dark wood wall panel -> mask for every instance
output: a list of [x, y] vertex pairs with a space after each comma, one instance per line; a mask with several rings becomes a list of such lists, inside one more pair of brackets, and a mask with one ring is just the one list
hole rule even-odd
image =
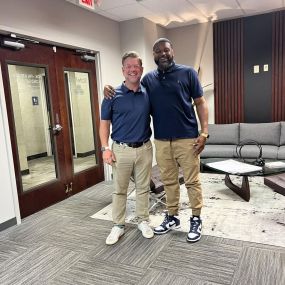
[[285, 121], [285, 60], [285, 11], [281, 11], [273, 13], [273, 28], [272, 51], [272, 111], [272, 121]]
[[[285, 10], [266, 14], [244, 18], [214, 23], [214, 65], [215, 123], [256, 122], [281, 121], [285, 121]], [[254, 65], [260, 65], [260, 73], [255, 75], [252, 72]], [[264, 64], [268, 64], [269, 68], [267, 72], [263, 70]]]
[[215, 123], [227, 123], [244, 122], [244, 113], [243, 106], [244, 102], [243, 63], [243, 19], [230, 20], [232, 21], [219, 22], [214, 24], [214, 73], [215, 95]]
[[[243, 26], [244, 30], [243, 36], [244, 38], [244, 103], [244, 123], [263, 123], [272, 121], [272, 113], [271, 109], [272, 103], [272, 30], [272, 14], [265, 14], [263, 15], [253, 16], [244, 18]], [[259, 67], [259, 73], [254, 73], [254, 66]], [[268, 70], [264, 69], [265, 64], [268, 66]]]

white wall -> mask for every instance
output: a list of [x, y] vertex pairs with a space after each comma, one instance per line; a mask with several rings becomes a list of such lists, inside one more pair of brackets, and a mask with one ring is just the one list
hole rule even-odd
[[[3, 111], [1, 106], [0, 111], [0, 133], [1, 141], [4, 137], [4, 143], [0, 143], [0, 179], [1, 183], [0, 200], [0, 224], [11, 219], [16, 217], [14, 207], [13, 196], [11, 190], [11, 182], [14, 177], [12, 178], [9, 168], [7, 167], [9, 164], [9, 159], [7, 153], [7, 146], [5, 142], [6, 137], [5, 132], [3, 118]], [[3, 96], [2, 92], [0, 96]]]
[[200, 78], [202, 86], [210, 85], [204, 88], [204, 95], [208, 103], [209, 109], [209, 122], [214, 124], [214, 91], [213, 54], [213, 32], [212, 23], [205, 23], [201, 24], [187, 26], [179, 28], [171, 29], [167, 30], [167, 34], [168, 38], [172, 41], [174, 48], [175, 55], [175, 59], [176, 63], [188, 65], [193, 67], [197, 72], [200, 65]]
[[[18, 200], [13, 164], [12, 157], [12, 152], [10, 142], [8, 123], [7, 113], [2, 79], [0, 81], [0, 136], [1, 140], [0, 145], [0, 179], [1, 183], [0, 196], [0, 224], [10, 220], [16, 217], [18, 223], [20, 223], [20, 215], [19, 211]], [[2, 78], [1, 67], [0, 69], [0, 78]]]

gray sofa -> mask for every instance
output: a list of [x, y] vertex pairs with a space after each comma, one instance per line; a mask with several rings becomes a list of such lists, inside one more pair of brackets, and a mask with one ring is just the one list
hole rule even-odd
[[[259, 143], [262, 147], [262, 158], [267, 159], [272, 159], [285, 160], [285, 122], [273, 122], [271, 123], [259, 123], [255, 124], [251, 123], [218, 124], [209, 124], [209, 131], [210, 137], [207, 141], [204, 149], [201, 154], [201, 158], [237, 158], [236, 147], [241, 141], [248, 140], [253, 140]], [[258, 157], [259, 153], [259, 148], [255, 145], [247, 145], [242, 148], [242, 156], [249, 159]]]

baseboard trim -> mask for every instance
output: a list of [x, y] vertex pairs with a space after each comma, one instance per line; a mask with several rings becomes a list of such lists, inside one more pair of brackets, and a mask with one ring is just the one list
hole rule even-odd
[[27, 156], [27, 160], [29, 161], [35, 159], [42, 158], [43, 157], [47, 157], [47, 152], [43, 152], [43, 153], [34, 154], [34, 155]]
[[77, 157], [85, 157], [95, 154], [95, 150], [92, 150], [87, 152], [81, 153], [77, 153]]
[[0, 224], [0, 231], [2, 231], [6, 229], [15, 225], [17, 225], [17, 221], [16, 217], [14, 218], [13, 218], [7, 221]]
[[30, 173], [29, 169], [24, 169], [26, 170], [21, 170], [21, 175], [26, 175], [30, 174]]

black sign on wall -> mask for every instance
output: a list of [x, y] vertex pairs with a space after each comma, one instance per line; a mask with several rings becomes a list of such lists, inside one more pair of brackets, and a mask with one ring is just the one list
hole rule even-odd
[[272, 14], [262, 15], [244, 18], [244, 121], [247, 123], [252, 123], [271, 122], [271, 116], [272, 78]]

